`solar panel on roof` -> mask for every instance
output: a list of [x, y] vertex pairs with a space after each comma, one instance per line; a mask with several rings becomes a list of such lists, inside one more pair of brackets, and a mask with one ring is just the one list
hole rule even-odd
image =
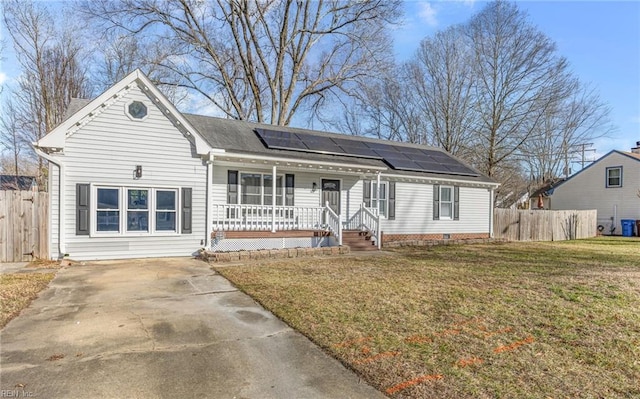
[[383, 159], [380, 156], [367, 147], [340, 145], [340, 146], [346, 153], [354, 156], [358, 156], [366, 158], [379, 159]]
[[256, 133], [267, 148], [289, 150], [313, 153], [321, 153], [366, 158], [381, 159], [392, 168], [396, 170], [477, 176], [477, 173], [446, 153], [441, 151], [401, 146], [377, 142], [363, 141], [303, 133], [295, 133], [264, 129], [255, 129]]
[[371, 142], [366, 141], [368, 142], [364, 142], [367, 146], [373, 150], [389, 150], [392, 145], [383, 143]]
[[391, 159], [391, 158], [403, 160], [404, 159], [411, 159], [411, 158], [399, 152], [377, 149], [373, 151], [384, 159]]
[[372, 149], [367, 146], [365, 142], [353, 139], [346, 139], [335, 137], [330, 138], [346, 153], [355, 156], [359, 156], [369, 158], [380, 159], [380, 156], [374, 153]]
[[301, 140], [296, 135], [289, 132], [273, 131], [272, 130], [256, 129], [256, 132], [267, 148], [274, 149], [306, 150], [307, 148]]
[[320, 136], [307, 135], [299, 134], [298, 136], [301, 140], [308, 148], [309, 150], [323, 153], [340, 154], [344, 154], [345, 152], [342, 148], [337, 145], [330, 137]]
[[417, 164], [423, 169], [427, 171], [438, 171], [443, 169], [440, 165], [439, 163], [422, 161], [416, 161]]
[[452, 159], [452, 157], [447, 154], [440, 151], [430, 150], [423, 149], [422, 151], [425, 157], [433, 159], [436, 159], [440, 161], [446, 161], [450, 159]]
[[332, 137], [332, 140], [337, 144], [341, 146], [357, 147], [365, 149], [369, 148], [365, 143], [360, 140], [354, 139], [347, 139], [335, 137]]
[[393, 158], [389, 159], [384, 159], [385, 163], [386, 163], [394, 169], [399, 170], [422, 171], [422, 168], [414, 162], [408, 159], [404, 160], [400, 159]]

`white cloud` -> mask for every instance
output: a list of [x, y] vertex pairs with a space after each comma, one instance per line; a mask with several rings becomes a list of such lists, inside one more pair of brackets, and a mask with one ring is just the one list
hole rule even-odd
[[7, 79], [7, 75], [3, 72], [0, 72], [0, 85], [3, 85]]
[[436, 16], [437, 12], [432, 6], [430, 2], [419, 3], [419, 8], [418, 15], [421, 21], [432, 27], [438, 26], [438, 22]]

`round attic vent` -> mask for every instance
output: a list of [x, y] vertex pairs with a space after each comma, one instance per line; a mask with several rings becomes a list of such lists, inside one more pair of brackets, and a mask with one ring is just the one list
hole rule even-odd
[[142, 102], [138, 101], [132, 101], [128, 106], [128, 112], [132, 118], [139, 119], [144, 119], [147, 115], [147, 108]]

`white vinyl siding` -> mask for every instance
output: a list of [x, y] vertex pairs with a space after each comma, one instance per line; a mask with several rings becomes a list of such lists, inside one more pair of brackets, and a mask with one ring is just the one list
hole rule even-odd
[[[64, 158], [66, 165], [66, 196], [65, 211], [66, 251], [72, 259], [104, 259], [167, 256], [191, 256], [201, 247], [206, 237], [206, 167], [202, 160], [197, 156], [191, 143], [136, 85], [127, 95], [117, 101], [67, 139]], [[75, 236], [76, 216], [75, 188], [77, 183], [101, 186], [143, 188], [192, 188], [192, 234], [171, 234], [157, 235], [148, 233], [135, 237], [123, 235], [114, 237]], [[130, 120], [125, 111], [125, 105], [134, 100], [143, 102], [147, 107], [148, 113], [144, 120]], [[138, 179], [133, 175], [137, 165], [142, 165], [142, 177]]]
[[[637, 195], [640, 188], [640, 159], [618, 153], [612, 152], [594, 163], [555, 188], [549, 200], [550, 209], [559, 210], [583, 210], [596, 209], [598, 213], [598, 223], [605, 227], [603, 233], [608, 234], [610, 226], [614, 218], [615, 234], [621, 234], [622, 230], [620, 219], [640, 219], [640, 199]], [[613, 189], [607, 187], [607, 168], [617, 168], [622, 167], [622, 187]]]
[[460, 220], [433, 220], [433, 185], [420, 183], [396, 182], [396, 199], [395, 203], [396, 215], [395, 220], [381, 219], [382, 231], [386, 234], [420, 234], [489, 233], [490, 213], [490, 190], [486, 188], [476, 188], [460, 186], [459, 191], [459, 206]]

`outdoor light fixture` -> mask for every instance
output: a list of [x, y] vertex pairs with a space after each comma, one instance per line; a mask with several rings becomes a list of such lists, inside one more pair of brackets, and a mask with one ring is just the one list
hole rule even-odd
[[318, 183], [314, 182], [312, 184], [312, 192], [315, 192], [317, 189], [317, 184]]
[[142, 177], [142, 166], [140, 165], [136, 165], [135, 172], [135, 178], [139, 178], [138, 179]]

